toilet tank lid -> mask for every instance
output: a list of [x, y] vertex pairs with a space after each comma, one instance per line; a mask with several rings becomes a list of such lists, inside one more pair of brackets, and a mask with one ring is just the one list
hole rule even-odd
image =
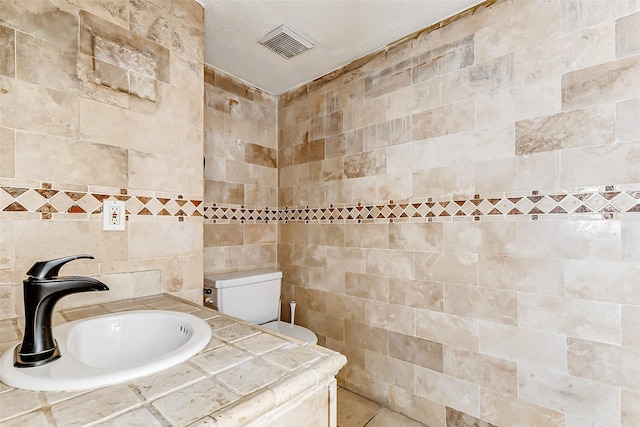
[[250, 284], [279, 279], [282, 279], [282, 272], [269, 269], [256, 269], [258, 270], [239, 271], [205, 276], [205, 286], [216, 288], [224, 288]]

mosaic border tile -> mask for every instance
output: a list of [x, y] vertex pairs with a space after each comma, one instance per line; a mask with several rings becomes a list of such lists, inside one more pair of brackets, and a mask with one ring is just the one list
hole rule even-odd
[[615, 190], [612, 186], [603, 191], [582, 191], [542, 194], [538, 191], [533, 191], [528, 195], [519, 194], [479, 195], [442, 200], [429, 198], [424, 199], [333, 205], [314, 207], [309, 206], [276, 208], [205, 203], [201, 200], [185, 198], [178, 194], [167, 198], [165, 193], [144, 192], [129, 195], [129, 190], [121, 189], [119, 194], [108, 194], [104, 192], [55, 189], [45, 183], [39, 189], [20, 186], [0, 186], [0, 212], [18, 214], [36, 214], [35, 219], [53, 219], [60, 214], [82, 214], [87, 215], [102, 214], [102, 200], [112, 199], [125, 201], [127, 215], [157, 217], [177, 217], [180, 221], [187, 217], [203, 217], [205, 223], [261, 223], [292, 222], [370, 222], [480, 220], [601, 219], [622, 219], [640, 214], [640, 190]]
[[277, 209], [248, 207], [241, 205], [223, 205], [206, 203], [204, 207], [204, 212], [205, 224], [210, 223], [233, 223], [237, 222], [246, 223], [274, 223], [280, 220], [281, 211]]
[[571, 193], [540, 194], [535, 190], [529, 195], [506, 195], [484, 197], [480, 195], [452, 200], [435, 200], [431, 199], [419, 200], [390, 201], [375, 203], [358, 203], [354, 205], [333, 205], [318, 207], [286, 207], [278, 209], [254, 209], [243, 206], [207, 204], [205, 208], [205, 223], [261, 222], [359, 222], [427, 221], [479, 220], [526, 220], [555, 219], [610, 219], [623, 218], [619, 215], [640, 215], [640, 190], [612, 191], [582, 191]]
[[0, 212], [17, 214], [22, 213], [35, 213], [40, 214], [40, 219], [52, 219], [59, 214], [76, 214], [93, 215], [102, 213], [102, 202], [109, 199], [125, 201], [126, 215], [175, 217], [179, 218], [203, 216], [203, 200], [185, 198], [181, 195], [177, 194], [171, 197], [166, 197], [166, 193], [159, 194], [147, 191], [139, 194], [126, 189], [120, 189], [118, 194], [107, 194], [110, 192], [80, 191], [57, 189], [53, 188], [52, 184], [43, 183], [40, 188], [33, 188], [18, 186], [0, 186]]

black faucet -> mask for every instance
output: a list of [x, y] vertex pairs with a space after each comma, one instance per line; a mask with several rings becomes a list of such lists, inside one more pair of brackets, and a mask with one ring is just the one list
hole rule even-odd
[[25, 313], [25, 332], [22, 344], [16, 347], [14, 353], [14, 366], [19, 368], [39, 366], [54, 361], [60, 357], [60, 353], [52, 333], [52, 317], [55, 304], [64, 296], [75, 293], [93, 291], [105, 291], [110, 289], [104, 284], [94, 278], [78, 276], [59, 277], [58, 274], [61, 267], [69, 261], [82, 258], [95, 259], [90, 255], [76, 255], [47, 261], [36, 262], [27, 272], [28, 278], [23, 281], [23, 293]]

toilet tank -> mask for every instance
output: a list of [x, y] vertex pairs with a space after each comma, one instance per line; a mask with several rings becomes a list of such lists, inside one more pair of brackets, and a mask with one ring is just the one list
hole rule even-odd
[[[245, 320], [253, 323], [260, 324], [277, 319], [280, 299], [282, 272], [266, 269], [244, 271], [205, 276], [205, 297], [212, 306], [221, 313]], [[207, 294], [208, 289], [211, 289], [211, 293]]]

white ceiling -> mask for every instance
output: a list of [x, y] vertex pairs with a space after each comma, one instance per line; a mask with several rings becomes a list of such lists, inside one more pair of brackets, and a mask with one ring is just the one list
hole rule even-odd
[[[326, 74], [414, 32], [427, 27], [483, 1], [481, 0], [197, 0], [205, 8], [205, 63], [272, 94], [277, 95]], [[283, 24], [315, 45], [313, 49], [287, 60], [256, 42], [269, 32]]]

